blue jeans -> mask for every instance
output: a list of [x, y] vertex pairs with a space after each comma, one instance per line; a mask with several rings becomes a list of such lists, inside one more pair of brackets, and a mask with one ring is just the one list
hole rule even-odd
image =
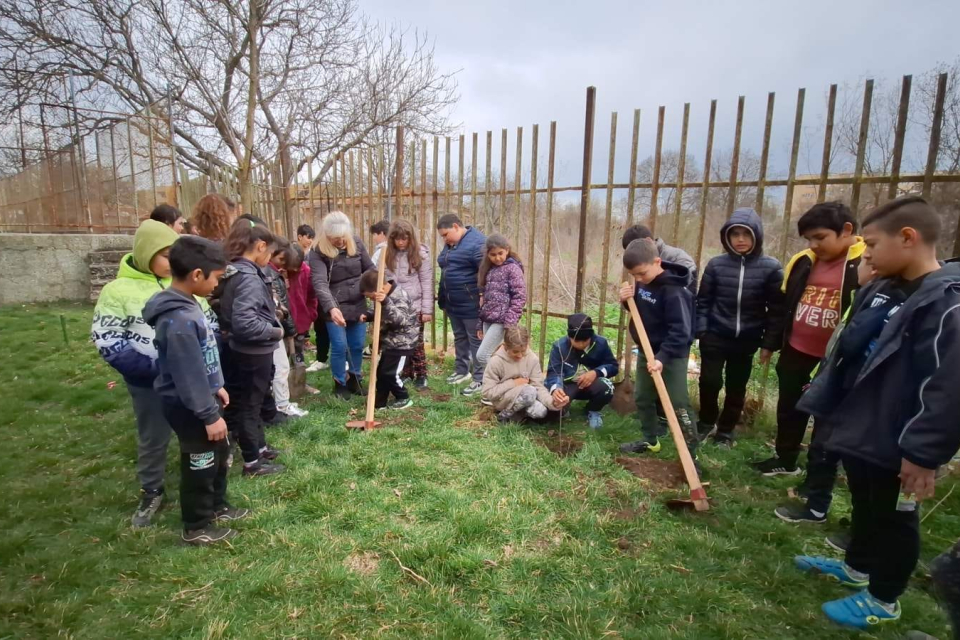
[[359, 378], [362, 370], [362, 353], [366, 338], [366, 324], [359, 322], [347, 322], [346, 327], [341, 327], [332, 322], [328, 321], [326, 325], [330, 343], [330, 366], [332, 374], [335, 380], [342, 384], [346, 383], [346, 364], [349, 358], [350, 372]]

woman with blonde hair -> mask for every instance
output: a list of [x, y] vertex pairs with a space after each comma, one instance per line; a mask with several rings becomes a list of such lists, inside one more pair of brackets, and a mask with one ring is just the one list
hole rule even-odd
[[386, 241], [385, 268], [387, 273], [408, 295], [419, 315], [420, 329], [418, 343], [404, 370], [404, 376], [414, 379], [416, 387], [427, 388], [427, 367], [424, 343], [424, 323], [432, 321], [434, 310], [434, 269], [427, 246], [419, 243], [415, 227], [409, 220], [397, 219], [390, 225]]
[[219, 194], [206, 194], [198, 201], [193, 210], [190, 222], [193, 233], [201, 237], [222, 243], [226, 238], [234, 221], [235, 205], [231, 207], [231, 202]]
[[[356, 236], [349, 218], [341, 212], [335, 211], [323, 218], [313, 247], [309, 252], [308, 263], [311, 270], [311, 282], [325, 318], [330, 341], [330, 367], [334, 380], [334, 394], [346, 399], [353, 395], [366, 395], [361, 376], [362, 354], [366, 333], [361, 317], [366, 312], [366, 300], [360, 291], [359, 279], [364, 272], [375, 268], [361, 239]], [[346, 368], [349, 360], [349, 373]]]

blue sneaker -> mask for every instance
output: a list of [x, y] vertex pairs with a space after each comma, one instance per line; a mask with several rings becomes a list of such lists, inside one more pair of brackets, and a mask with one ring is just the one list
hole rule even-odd
[[863, 630], [868, 630], [882, 623], [896, 621], [901, 617], [901, 608], [899, 602], [895, 603], [892, 612], [872, 596], [868, 591], [865, 590], [845, 598], [829, 602], [822, 605], [822, 610], [830, 620], [838, 624]]
[[847, 566], [844, 561], [828, 558], [802, 555], [794, 557], [795, 563], [798, 569], [804, 572], [818, 573], [847, 587], [859, 589], [866, 588], [869, 584], [869, 579], [860, 579], [851, 575]]
[[602, 428], [603, 420], [600, 412], [596, 411], [589, 411], [587, 415], [588, 424], [591, 429], [598, 430]]

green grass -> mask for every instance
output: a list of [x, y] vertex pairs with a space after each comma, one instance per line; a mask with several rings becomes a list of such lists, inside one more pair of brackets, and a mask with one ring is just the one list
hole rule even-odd
[[[136, 501], [135, 432], [127, 394], [116, 373], [100, 360], [88, 339], [89, 305], [4, 307], [0, 312], [0, 425], [5, 451], [0, 469], [0, 638], [438, 637], [465, 638], [848, 638], [854, 635], [830, 625], [819, 612], [820, 603], [846, 594], [840, 587], [796, 573], [791, 562], [797, 552], [825, 553], [824, 528], [801, 528], [780, 523], [771, 513], [792, 482], [755, 478], [745, 462], [764, 453], [769, 426], [746, 435], [732, 452], [705, 449], [702, 459], [709, 476], [713, 510], [702, 514], [675, 514], [660, 504], [667, 493], [625, 472], [614, 461], [617, 444], [637, 433], [631, 420], [609, 415], [603, 431], [586, 434], [581, 414], [563, 424], [563, 431], [585, 442], [580, 453], [563, 459], [543, 447], [544, 430], [479, 421], [477, 400], [443, 399], [441, 368], [433, 369], [430, 394], [416, 396], [416, 408], [387, 418], [387, 428], [371, 433], [348, 433], [343, 426], [351, 405], [328, 400], [329, 373], [312, 377], [324, 393], [320, 400], [304, 402], [311, 415], [267, 436], [285, 453], [286, 475], [250, 480], [231, 472], [231, 501], [256, 510], [231, 548], [197, 549], [178, 545], [176, 445], [170, 448], [167, 505], [153, 529], [135, 532], [127, 526]], [[903, 598], [904, 622], [871, 637], [896, 638], [913, 627], [947, 638], [946, 620], [919, 578]], [[960, 492], [956, 492], [923, 522], [925, 562], [955, 541], [960, 525]], [[66, 315], [71, 342], [64, 346], [57, 315]], [[841, 489], [832, 521], [849, 513]], [[937, 488], [942, 497], [957, 483], [953, 478]], [[658, 456], [670, 459], [670, 446]]]

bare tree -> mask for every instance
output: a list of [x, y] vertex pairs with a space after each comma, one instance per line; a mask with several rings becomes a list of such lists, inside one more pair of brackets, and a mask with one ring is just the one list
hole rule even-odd
[[[255, 165], [278, 164], [282, 185], [291, 185], [294, 175], [309, 163], [317, 167], [314, 180], [321, 181], [331, 168], [336, 152], [361, 146], [374, 131], [402, 124], [414, 131], [433, 131], [445, 127], [448, 108], [457, 98], [454, 76], [437, 68], [431, 45], [424, 35], [397, 27], [369, 23], [359, 12], [356, 0], [102, 0], [93, 3], [82, 0], [0, 0], [0, 55], [2, 59], [0, 113], [9, 116], [19, 108], [40, 103], [68, 105], [62, 81], [68, 75], [76, 79], [78, 102], [99, 111], [155, 111], [166, 95], [171, 97], [176, 148], [182, 163], [205, 172], [213, 165], [239, 167], [242, 196], [247, 199], [250, 174]], [[82, 119], [81, 126], [88, 130], [109, 123], [118, 117], [100, 113]], [[16, 73], [10, 71], [14, 59], [21, 63]]]

